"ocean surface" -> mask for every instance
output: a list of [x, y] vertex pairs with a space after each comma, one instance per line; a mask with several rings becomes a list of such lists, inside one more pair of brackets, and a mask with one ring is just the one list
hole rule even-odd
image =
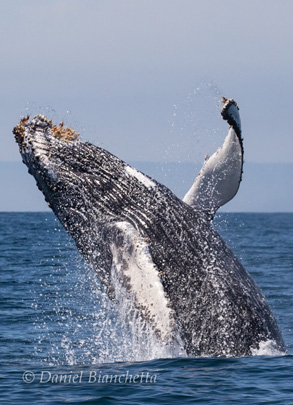
[[278, 353], [265, 346], [254, 356], [242, 358], [187, 358], [183, 351], [172, 353], [158, 346], [136, 325], [127, 325], [123, 320], [123, 308], [117, 308], [108, 299], [90, 267], [85, 264], [70, 239], [51, 213], [0, 213], [0, 267], [1, 271], [0, 302], [1, 323], [0, 336], [0, 352], [1, 370], [0, 401], [4, 404], [76, 404], [189, 404], [293, 404], [293, 214], [271, 214], [235, 213], [218, 215], [215, 220], [216, 227], [262, 289], [274, 313], [283, 335], [287, 348], [287, 353]]

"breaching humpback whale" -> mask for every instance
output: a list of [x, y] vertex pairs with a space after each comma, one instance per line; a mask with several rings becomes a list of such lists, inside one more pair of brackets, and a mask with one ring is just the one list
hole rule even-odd
[[46, 200], [65, 229], [74, 240], [79, 251], [92, 266], [101, 282], [106, 286], [109, 296], [113, 297], [112, 279], [118, 280], [121, 286], [134, 300], [140, 314], [153, 328], [158, 338], [167, 345], [179, 338], [189, 356], [250, 356], [264, 342], [271, 341], [276, 349], [285, 350], [283, 340], [273, 315], [263, 295], [251, 277], [212, 226], [212, 219], [217, 209], [236, 195], [242, 177], [243, 151], [239, 110], [234, 99], [223, 99], [222, 117], [229, 123], [229, 131], [222, 147], [205, 161], [204, 165], [194, 183], [181, 202], [168, 188], [130, 166], [104, 149], [80, 140], [76, 132], [60, 123], [59, 127], [40, 114], [30, 121], [29, 117], [23, 118], [13, 130], [24, 162], [35, 179]]

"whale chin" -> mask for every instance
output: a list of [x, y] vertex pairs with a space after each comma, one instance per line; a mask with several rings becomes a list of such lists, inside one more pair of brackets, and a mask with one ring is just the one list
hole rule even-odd
[[251, 355], [259, 349], [261, 342], [271, 340], [279, 350], [284, 351], [284, 342], [275, 320], [261, 292], [247, 272], [212, 226], [211, 218], [219, 207], [231, 199], [237, 192], [242, 177], [243, 153], [240, 119], [237, 104], [231, 99], [224, 99], [223, 117], [231, 126], [222, 148], [209, 158], [182, 202], [166, 187], [132, 167], [105, 150], [80, 139], [74, 130], [64, 127], [63, 123], [56, 125], [43, 116], [36, 116], [30, 122], [29, 117], [24, 117], [13, 130], [24, 162], [35, 179], [46, 200], [66, 230], [74, 240], [79, 251], [91, 265], [112, 300], [116, 298], [112, 280], [117, 280], [126, 299], [132, 299], [139, 314], [151, 327], [159, 340], [167, 345], [180, 340], [189, 356], [242, 356]]

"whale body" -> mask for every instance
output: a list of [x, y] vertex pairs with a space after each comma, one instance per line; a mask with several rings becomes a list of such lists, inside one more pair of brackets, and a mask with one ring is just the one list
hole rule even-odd
[[240, 120], [237, 106], [234, 100], [224, 99], [223, 118], [227, 120], [230, 126], [229, 132], [222, 148], [209, 158], [183, 201], [176, 197], [168, 188], [130, 166], [104, 149], [79, 139], [78, 134], [63, 125], [54, 125], [43, 116], [36, 116], [30, 122], [29, 117], [24, 117], [13, 130], [24, 162], [35, 179], [46, 200], [65, 229], [74, 240], [79, 251], [91, 265], [106, 288], [110, 297], [114, 296], [112, 280], [116, 279], [127, 294], [133, 298], [141, 316], [149, 323], [160, 341], [166, 345], [180, 337], [188, 356], [248, 356], [259, 348], [262, 342], [272, 341], [275, 347], [281, 351], [285, 350], [282, 337], [273, 315], [262, 293], [248, 273], [213, 227], [211, 220], [217, 209], [236, 195], [242, 177], [243, 155]]

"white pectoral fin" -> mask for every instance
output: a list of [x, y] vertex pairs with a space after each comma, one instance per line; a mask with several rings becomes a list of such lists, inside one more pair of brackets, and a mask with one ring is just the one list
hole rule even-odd
[[128, 294], [134, 298], [135, 305], [139, 310], [141, 314], [151, 325], [154, 329], [156, 333], [162, 340], [167, 342], [173, 339], [174, 333], [174, 315], [173, 311], [170, 307], [168, 298], [166, 298], [157, 267], [153, 262], [148, 241], [147, 239], [142, 237], [136, 229], [128, 222], [118, 222], [112, 228], [112, 238], [110, 244], [112, 255], [112, 273]]
[[243, 148], [241, 136], [241, 128], [238, 108], [234, 100], [228, 100], [224, 99], [225, 103], [222, 112], [223, 117], [230, 125], [230, 129], [222, 147], [217, 150], [213, 155], [206, 160], [198, 176], [190, 189], [183, 198], [183, 201], [198, 211], [203, 211], [208, 213], [213, 216], [217, 209], [225, 204], [235, 196], [239, 188], [242, 176], [243, 160]]

